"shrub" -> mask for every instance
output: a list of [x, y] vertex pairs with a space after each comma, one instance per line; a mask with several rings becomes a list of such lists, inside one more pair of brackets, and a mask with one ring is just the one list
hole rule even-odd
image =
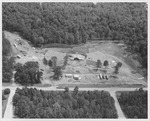
[[7, 87], [4, 91], [4, 93], [5, 95], [10, 94], [10, 89], [8, 88]]

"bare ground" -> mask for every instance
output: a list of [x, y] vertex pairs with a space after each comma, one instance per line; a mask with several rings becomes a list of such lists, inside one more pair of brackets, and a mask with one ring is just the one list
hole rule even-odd
[[[112, 43], [107, 43], [97, 44], [93, 45], [93, 44], [86, 45], [86, 47], [89, 47], [87, 55], [87, 58], [89, 58], [94, 61], [97, 61], [97, 59], [100, 59], [102, 63], [106, 60], [110, 61], [109, 62], [109, 67], [107, 70], [107, 74], [109, 75], [113, 75], [114, 68], [111, 67], [115, 66], [114, 61], [117, 62], [122, 62], [122, 66], [120, 70], [119, 71], [118, 77], [117, 79], [111, 78], [108, 80], [99, 80], [98, 78], [98, 74], [103, 72], [101, 71], [96, 72], [96, 74], [92, 75], [92, 71], [88, 71], [90, 70], [90, 68], [82, 66], [71, 66], [71, 65], [66, 67], [66, 73], [73, 73], [76, 71], [80, 71], [81, 80], [76, 81], [76, 80], [63, 77], [62, 79], [58, 81], [54, 81], [49, 78], [52, 74], [49, 67], [44, 65], [43, 63], [43, 59], [45, 56], [47, 60], [50, 60], [52, 56], [57, 56], [58, 60], [58, 63], [61, 65], [63, 63], [63, 59], [66, 54], [70, 49], [66, 48], [44, 48], [42, 49], [34, 48], [25, 40], [16, 34], [15, 34], [5, 31], [6, 38], [10, 41], [14, 55], [20, 54], [21, 58], [20, 59], [16, 59], [16, 62], [22, 63], [23, 64], [28, 61], [36, 61], [39, 63], [39, 67], [44, 70], [43, 75], [42, 85], [47, 84], [55, 85], [68, 84], [96, 84], [101, 84], [105, 85], [107, 84], [111, 86], [115, 85], [134, 85], [138, 84], [147, 85], [147, 83], [143, 80], [145, 79], [138, 79], [143, 76], [142, 75], [138, 73], [134, 74], [132, 72], [134, 69], [129, 65], [133, 65], [131, 64], [135, 61], [129, 58], [127, 62], [127, 56], [125, 60], [124, 54], [124, 50], [116, 44]], [[22, 42], [22, 45], [18, 44], [18, 40], [17, 39]], [[14, 46], [14, 42], [18, 46], [16, 47]], [[135, 59], [136, 66], [138, 66], [138, 64]], [[82, 51], [82, 47], [81, 45], [81, 49]]]

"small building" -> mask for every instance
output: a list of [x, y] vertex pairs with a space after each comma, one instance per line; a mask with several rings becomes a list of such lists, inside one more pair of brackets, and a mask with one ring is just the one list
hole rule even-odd
[[99, 74], [98, 77], [98, 78], [102, 80], [103, 79], [109, 80], [108, 79], [108, 75]]
[[73, 49], [68, 51], [67, 54], [70, 60], [74, 60], [83, 61], [87, 56], [86, 52], [84, 52], [80, 51], [79, 47], [78, 49]]
[[20, 41], [20, 39], [18, 38], [15, 40]]
[[75, 80], [80, 80], [81, 78], [78, 74], [74, 74], [73, 77]]
[[20, 59], [22, 57], [19, 55], [15, 56]]
[[82, 55], [75, 53], [77, 54], [70, 54], [69, 57], [70, 60], [84, 60], [85, 58], [86, 57]]
[[15, 43], [13, 44], [16, 49], [17, 47], [17, 45]]
[[100, 73], [98, 77], [100, 79], [102, 79], [102, 75]]

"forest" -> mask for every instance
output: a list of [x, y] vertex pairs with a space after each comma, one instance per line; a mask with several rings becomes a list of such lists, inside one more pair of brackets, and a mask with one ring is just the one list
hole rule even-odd
[[148, 101], [147, 96], [148, 98], [147, 91], [142, 90], [144, 89], [140, 89], [132, 92], [121, 92], [121, 96], [118, 99], [119, 102], [123, 111], [127, 117], [128, 118], [138, 118], [138, 119], [142, 118], [145, 119], [143, 118], [148, 118]]
[[41, 79], [43, 74], [40, 70], [39, 72], [39, 66], [38, 62], [30, 61], [26, 62], [23, 66], [21, 63], [17, 63], [15, 66], [15, 70], [16, 72], [14, 76], [15, 80], [15, 82], [20, 84], [23, 85], [27, 86], [30, 85], [36, 84], [41, 82]]
[[11, 56], [11, 50], [12, 52], [10, 42], [6, 39], [4, 33], [2, 33], [2, 46], [3, 44], [2, 49], [2, 82], [11, 82], [11, 80], [13, 73], [12, 74], [14, 63], [15, 63], [14, 58], [15, 57]]
[[79, 91], [79, 87], [75, 87], [73, 91], [69, 91], [69, 88], [65, 87], [64, 91], [48, 91], [38, 90], [35, 88], [29, 88], [25, 87], [21, 89], [17, 88], [14, 96], [13, 97], [14, 114], [16, 117], [23, 118], [116, 118], [118, 117], [116, 109], [114, 105], [114, 99], [110, 96], [109, 92], [103, 91]]
[[2, 3], [2, 29], [13, 32], [19, 32], [21, 36], [31, 42], [35, 46], [37, 47], [49, 44], [55, 43], [71, 45], [74, 44], [86, 43], [88, 41], [93, 41], [94, 39], [98, 39], [98, 41], [105, 40], [119, 40], [124, 42], [128, 46], [127, 50], [131, 52], [139, 55], [139, 59], [143, 67], [147, 68], [147, 3], [99, 3], [95, 4], [91, 3], [43, 3]]

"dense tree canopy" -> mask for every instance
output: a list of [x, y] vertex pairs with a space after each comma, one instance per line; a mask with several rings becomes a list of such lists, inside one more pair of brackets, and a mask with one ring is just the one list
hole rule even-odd
[[46, 58], [44, 56], [43, 60], [43, 64], [46, 65], [48, 64], [48, 62]]
[[73, 92], [69, 91], [69, 89], [65, 87], [65, 91], [48, 91], [38, 90], [35, 88], [27, 88], [17, 89], [15, 94], [13, 98], [13, 105], [15, 108], [14, 113], [17, 117], [22, 118], [118, 118], [117, 114], [116, 109], [114, 105], [114, 101], [113, 99], [108, 92], [102, 91], [78, 91], [78, 87], [76, 87]]
[[5, 37], [4, 32], [2, 34], [2, 46], [3, 44], [2, 49], [2, 54], [3, 56], [7, 56], [11, 54], [12, 49], [10, 43]]
[[139, 89], [139, 90], [131, 92], [122, 92], [120, 97], [118, 99], [120, 104], [123, 111], [127, 117], [128, 118], [147, 118], [148, 116], [148, 103], [147, 105], [148, 101], [148, 98], [147, 91], [145, 91], [141, 89]]
[[40, 70], [39, 72], [39, 67], [38, 62], [30, 61], [28, 62], [27, 62], [23, 65], [19, 63], [17, 63], [15, 67], [16, 71], [15, 75], [14, 79], [15, 77], [15, 82], [18, 83], [22, 84], [23, 85], [31, 85], [42, 82], [40, 81], [42, 76], [42, 72]]
[[84, 43], [88, 40], [91, 41], [96, 38], [107, 40], [123, 40], [128, 46], [128, 50], [138, 53], [143, 58], [141, 63], [142, 63], [144, 67], [147, 67], [147, 7], [147, 3], [99, 3], [95, 4], [91, 3], [3, 3], [2, 6], [3, 30], [14, 31], [20, 32], [23, 37], [32, 42], [33, 45], [38, 46], [46, 44], [54, 43], [67, 44], [75, 44]]
[[56, 66], [53, 71], [54, 72], [53, 79], [58, 80], [59, 80], [60, 77], [62, 77], [62, 68], [60, 66]]
[[3, 43], [2, 50], [2, 81], [5, 82], [10, 82], [13, 74], [12, 72], [14, 64], [15, 60], [14, 62], [14, 58], [15, 57], [11, 56], [12, 49], [10, 43], [5, 37], [4, 33], [2, 33], [2, 45]]

